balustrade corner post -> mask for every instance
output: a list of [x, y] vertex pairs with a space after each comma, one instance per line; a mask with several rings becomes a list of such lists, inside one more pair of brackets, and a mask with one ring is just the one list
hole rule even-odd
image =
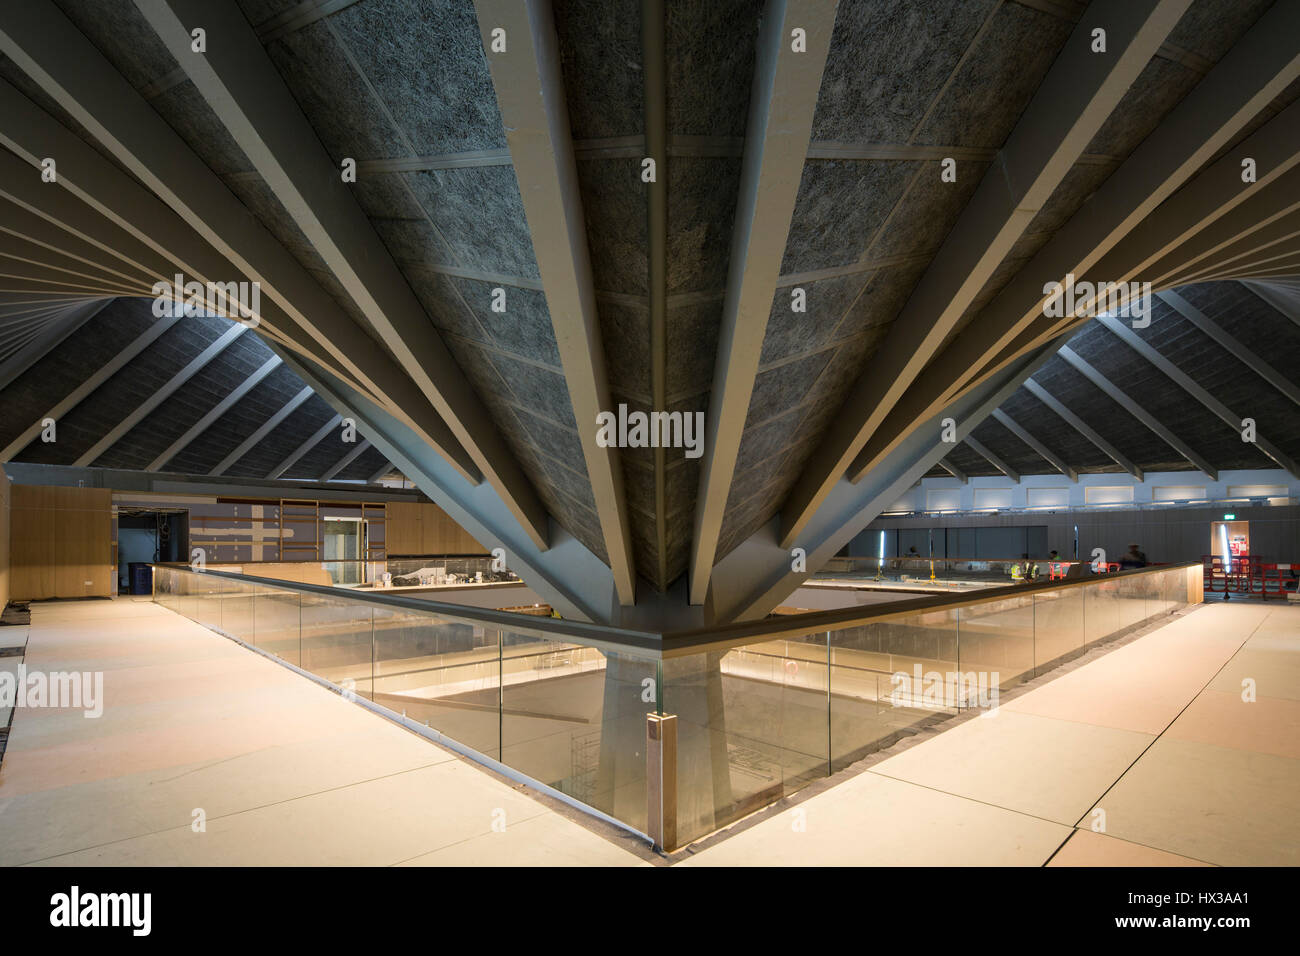
[[647, 716], [646, 734], [647, 746], [647, 831], [657, 849], [671, 851], [677, 849], [677, 716], [650, 712]]

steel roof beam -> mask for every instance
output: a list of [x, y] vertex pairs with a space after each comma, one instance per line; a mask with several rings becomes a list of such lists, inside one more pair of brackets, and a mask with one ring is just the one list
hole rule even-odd
[[1070, 466], [1058, 455], [1053, 452], [1001, 409], [995, 409], [991, 415], [1028, 445], [1032, 449], [1072, 482], [1078, 482], [1078, 472]]
[[[1229, 409], [1172, 362], [1134, 332], [1115, 319], [1107, 317], [1098, 317], [1096, 321], [1125, 343], [1219, 418], [1237, 434], [1241, 433], [1243, 426], [1243, 417]], [[1257, 432], [1255, 445], [1266, 455], [1295, 477], [1300, 478], [1300, 467], [1288, 456]]]
[[149, 398], [129, 414], [74, 462], [74, 467], [84, 467], [89, 466], [202, 369], [219, 355], [247, 330], [246, 326], [236, 324], [232, 326], [151, 394]]
[[207, 474], [211, 476], [219, 476], [223, 474], [268, 435], [294, 411], [312, 396], [312, 388], [305, 386], [250, 435], [235, 449], [213, 469]]
[[1180, 455], [1214, 480], [1218, 480], [1218, 470], [1206, 459], [1151, 414], [1141, 402], [1124, 392], [1100, 371], [1067, 346], [1060, 349], [1059, 356], [1082, 374], [1101, 390], [1124, 408]]
[[279, 356], [273, 356], [267, 360], [164, 451], [145, 467], [145, 471], [153, 472], [158, 470], [178, 455], [250, 391], [281, 364]]
[[[952, 341], [926, 369], [854, 461], [849, 473], [857, 481], [917, 424], [928, 419], [958, 395], [1065, 331], [1069, 323], [1043, 322], [1044, 278], [1062, 281], [1072, 272], [1078, 281], [1125, 282], [1138, 277], [1141, 270], [1300, 163], [1300, 102], [1293, 104], [1189, 181], [1300, 74], [1300, 53], [1291, 39], [1300, 31], [1300, 5], [1274, 5], [1100, 187], [1087, 202]], [[1242, 186], [1241, 158], [1249, 156], [1259, 160], [1259, 182]]]
[[[512, 40], [506, 52], [488, 54], [487, 59], [520, 192], [573, 411], [600, 530], [621, 604], [632, 605], [636, 598], [636, 574], [620, 453], [616, 446], [602, 447], [597, 443], [598, 414], [613, 410], [596, 302], [589, 249], [558, 45], [549, 1], [476, 0], [475, 6], [485, 51], [492, 46], [491, 30], [501, 27]], [[656, 174], [665, 178], [666, 168]]]
[[117, 353], [112, 359], [82, 383], [76, 389], [39, 418], [0, 452], [0, 461], [8, 461], [39, 435], [45, 419], [52, 419], [56, 421], [81, 402], [143, 351], [180, 319], [168, 316], [158, 320]]
[[320, 482], [328, 482], [334, 479], [336, 475], [352, 463], [364, 453], [372, 447], [370, 440], [363, 440], [345, 455], [322, 476]]
[[342, 414], [336, 414], [311, 436], [301, 444], [284, 460], [267, 474], [267, 479], [278, 479], [282, 475], [306, 454], [319, 444], [332, 430], [342, 422], [343, 418]]
[[[1032, 220], [1060, 184], [1185, 12], [1189, 2], [1099, 0], [1090, 4], [959, 219], [850, 392], [845, 404], [782, 506], [782, 543], [790, 547], [820, 500], [838, 480], [937, 353]], [[995, 325], [982, 314], [950, 345], [970, 358]], [[1104, 58], [1092, 52], [1093, 29], [1104, 27], [1112, 49]], [[1037, 272], [1040, 289], [1044, 275], [1055, 275], [1056, 269]], [[915, 416], [918, 423], [931, 417], [929, 413]]]
[[[763, 15], [750, 94], [740, 186], [733, 227], [726, 288], [705, 432], [706, 439], [697, 494], [689, 575], [689, 601], [696, 605], [704, 605], [760, 361], [762, 348], [811, 135], [812, 123], [835, 22], [837, 3], [833, 0], [788, 4], [782, 0], [769, 0]], [[793, 27], [806, 29], [807, 52], [792, 52], [790, 37]]]
[[[0, 81], [0, 140], [36, 165], [42, 156], [59, 156], [60, 183], [73, 188], [84, 202], [179, 266], [186, 276], [221, 282], [243, 277], [261, 284], [263, 319], [284, 333], [302, 353], [349, 376], [408, 421], [472, 480], [480, 480], [480, 473], [419, 387], [343, 309], [99, 52], [49, 0], [32, 0], [21, 5], [0, 5], [0, 52], [4, 52], [145, 184], [145, 190], [11, 86]], [[187, 40], [183, 60], [193, 60]], [[237, 8], [230, 12], [247, 28]], [[175, 270], [170, 268], [158, 275], [168, 279]], [[210, 4], [208, 11], [226, 10]]]
[[1034, 379], [1030, 378], [1024, 384], [1024, 388], [1028, 391], [1110, 458], [1125, 471], [1139, 481], [1143, 481], [1143, 471], [1127, 457], [1065, 405], [1054, 397]]
[[[431, 322], [425, 310], [312, 128], [256, 35], [237, 6], [197, 0], [136, 0], [136, 6], [192, 79], [193, 83], [354, 301], [402, 369], [437, 412], [439, 426], [450, 430], [446, 437], [427, 427], [432, 442], [449, 458], [463, 454], [502, 495], [541, 548], [548, 532], [548, 514], [487, 410]], [[191, 51], [191, 29], [200, 26], [207, 32], [208, 52], [198, 56]]]
[[1021, 475], [1013, 469], [1004, 461], [972, 436], [965, 437], [965, 443], [1013, 482], [1020, 483]]

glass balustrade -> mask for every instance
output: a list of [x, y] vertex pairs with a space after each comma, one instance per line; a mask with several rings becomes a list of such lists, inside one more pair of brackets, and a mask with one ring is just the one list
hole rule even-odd
[[[1105, 641], [1201, 599], [1200, 564], [1154, 568], [989, 591], [937, 596], [662, 635], [549, 619], [170, 565], [154, 565], [157, 603], [319, 677], [348, 694], [428, 728], [488, 761], [495, 761], [672, 848], [693, 841], [903, 738], [970, 708], [995, 709], [1002, 694]], [[647, 726], [651, 714], [672, 726], [651, 744]]]

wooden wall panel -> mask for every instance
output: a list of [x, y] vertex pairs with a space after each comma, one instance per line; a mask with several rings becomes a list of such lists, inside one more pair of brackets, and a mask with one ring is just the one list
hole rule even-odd
[[387, 554], [392, 555], [414, 555], [422, 553], [422, 518], [421, 507], [418, 502], [388, 502], [386, 506], [386, 524]]
[[387, 552], [390, 556], [400, 555], [485, 554], [489, 552], [435, 503], [388, 502], [386, 523]]
[[113, 584], [111, 509], [112, 492], [108, 489], [11, 485], [10, 524], [11, 595], [15, 600], [111, 596]]
[[435, 503], [421, 504], [424, 548], [422, 553], [431, 554], [477, 554], [488, 553], [486, 549]]

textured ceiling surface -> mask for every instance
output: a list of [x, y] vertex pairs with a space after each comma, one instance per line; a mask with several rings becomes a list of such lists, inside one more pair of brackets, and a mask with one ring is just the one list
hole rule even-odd
[[[914, 294], [1088, 9], [1077, 0], [839, 0], [787, 233], [718, 538], [719, 560], [774, 517], [846, 408], [848, 397]], [[420, 334], [444, 344], [550, 516], [608, 564], [607, 537], [587, 463], [586, 422], [577, 421], [552, 315], [474, 3], [469, 0], [238, 0], [239, 8], [329, 160], [358, 164], [351, 195], [422, 310]], [[646, 63], [641, 0], [552, 0], [551, 8], [610, 401], [648, 412], [656, 405], [652, 370], [658, 357], [667, 371], [663, 404], [669, 411], [710, 412], [765, 5], [761, 0], [674, 0], [663, 7], [667, 224], [663, 355], [655, 356], [649, 194], [640, 176], [647, 140]], [[132, 0], [52, 0], [57, 8], [352, 321], [391, 358], [376, 319], [274, 190]], [[1273, 5], [1269, 0], [1196, 0], [1122, 95], [946, 336], [951, 343], [1067, 224], [1089, 216], [1091, 198]], [[1090, 322], [1069, 343], [1128, 396], [1108, 395], [1058, 356], [1037, 371], [1034, 380], [1144, 469], [1194, 467], [1125, 408], [1133, 398], [1220, 469], [1275, 466], [1102, 325]], [[635, 571], [661, 591], [689, 569], [701, 461], [672, 454], [660, 474], [652, 450], [627, 448], [618, 457]], [[60, 421], [58, 444], [29, 443], [16, 459], [71, 464], [225, 330], [224, 319], [179, 322]], [[1234, 411], [1245, 408], [1279, 450], [1300, 458], [1293, 402], [1162, 302], [1142, 337]], [[7, 443], [149, 326], [145, 300], [117, 299], [0, 391]], [[258, 335], [243, 335], [100, 455], [97, 465], [143, 469], [273, 356]], [[1237, 283], [1216, 282], [1181, 290], [1221, 328], [1291, 377], [1300, 359], [1300, 331], [1294, 321]], [[281, 365], [164, 466], [173, 472], [207, 473], [304, 387]], [[1023, 387], [1001, 409], [1078, 471], [1113, 471], [1121, 466]], [[228, 469], [230, 475], [265, 476], [335, 415], [332, 407], [312, 396]], [[0, 76], [138, 184], [135, 173], [13, 60], [0, 56]], [[1051, 473], [1056, 467], [992, 417], [973, 436], [1016, 472]], [[331, 438], [302, 454], [285, 477], [319, 477], [344, 454]], [[29, 312], [9, 322], [0, 362], [35, 340], [48, 315]], [[947, 460], [970, 475], [997, 473], [984, 456], [961, 444]], [[1300, 95], [1298, 80], [1232, 138], [1237, 143]], [[365, 479], [386, 463], [372, 448], [336, 476]], [[956, 157], [956, 182], [941, 179], [943, 158]], [[504, 290], [506, 312], [493, 309], [495, 290]]]
[[[183, 317], [57, 420], [54, 442], [35, 438], [10, 456], [12, 461], [64, 465], [76, 463], [235, 324], [219, 316]], [[155, 322], [150, 299], [121, 298], [110, 301], [66, 340], [0, 390], [0, 447], [7, 446], [126, 348]], [[256, 335], [245, 332], [168, 394], [158, 406], [85, 465], [115, 469], [144, 470], [274, 355]], [[290, 402], [306, 385], [281, 363], [157, 470], [186, 474], [208, 474]], [[265, 479], [336, 413], [314, 394], [221, 473], [228, 476]], [[357, 446], [343, 440], [342, 428], [333, 429], [283, 474], [286, 479], [318, 480]], [[369, 448], [334, 476], [341, 480], [368, 480], [386, 465], [386, 459], [377, 449]]]
[[[1031, 376], [1033, 381], [1144, 471], [1200, 470], [1150, 429], [1133, 412], [1136, 408], [1154, 417], [1212, 465], [1221, 470], [1278, 468], [1278, 464], [1249, 442], [1243, 441], [1240, 427], [1233, 427], [1200, 403], [1162, 371], [1103, 325], [1093, 322], [1074, 335], [1066, 346], [1104, 376], [1115, 390], [1102, 389], [1058, 354]], [[1258, 433], [1294, 460], [1300, 455], [1300, 431], [1294, 403], [1262, 376], [1162, 301], [1156, 298], [1149, 326], [1137, 334], [1241, 419], [1255, 418]], [[1241, 282], [1215, 282], [1181, 287], [1174, 291], [1239, 343], [1293, 383], [1300, 358], [1300, 324], [1283, 316]], [[1026, 388], [1022, 386], [999, 408], [1059, 458], [1080, 472], [1117, 472], [1124, 469]], [[1057, 469], [996, 419], [989, 419], [972, 431], [975, 439], [1020, 474], [1053, 474]], [[963, 442], [946, 459], [970, 476], [999, 475], [1001, 471]], [[948, 475], [941, 467], [929, 472], [930, 476]]]

